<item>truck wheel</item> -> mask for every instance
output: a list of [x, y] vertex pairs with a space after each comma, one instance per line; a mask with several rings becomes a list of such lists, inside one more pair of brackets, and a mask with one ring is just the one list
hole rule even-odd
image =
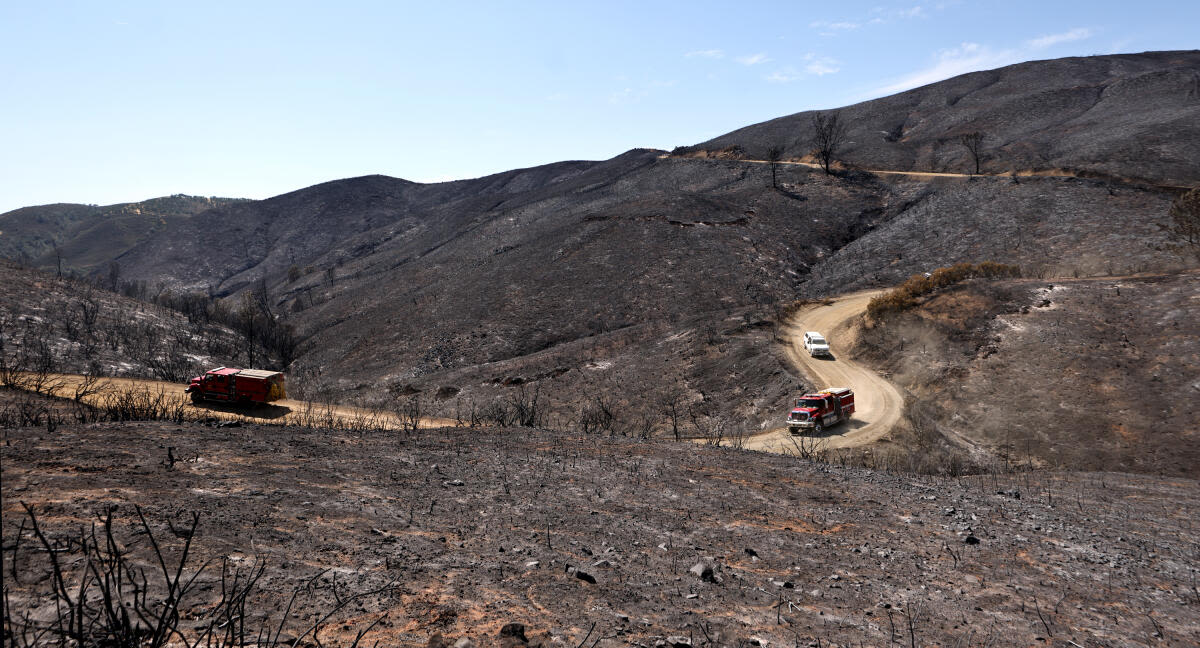
[[814, 429], [813, 427], [814, 434], [818, 435], [822, 434], [824, 429], [822, 424], [818, 422], [814, 424]]
[[190, 395], [191, 401], [193, 404], [197, 404], [201, 402], [202, 398], [198, 392], [192, 392]]

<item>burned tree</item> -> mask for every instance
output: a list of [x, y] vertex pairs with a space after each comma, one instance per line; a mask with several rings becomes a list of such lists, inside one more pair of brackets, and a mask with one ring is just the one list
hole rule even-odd
[[840, 119], [840, 113], [836, 112], [829, 114], [817, 112], [812, 115], [812, 124], [814, 129], [813, 142], [816, 154], [826, 174], [831, 174], [831, 164], [838, 151], [844, 143], [846, 136], [846, 123]]
[[766, 158], [770, 165], [772, 180], [772, 188], [777, 189], [777, 169], [780, 161], [783, 155], [783, 148], [779, 146], [774, 146], [768, 149]]
[[980, 131], [972, 131], [959, 136], [959, 143], [965, 147], [972, 157], [974, 165], [974, 174], [978, 176], [981, 172], [980, 167], [983, 156], [983, 151], [982, 147], [987, 135]]

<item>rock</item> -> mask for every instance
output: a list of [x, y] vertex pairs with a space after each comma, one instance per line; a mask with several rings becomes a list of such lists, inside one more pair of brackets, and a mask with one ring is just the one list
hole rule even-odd
[[716, 570], [716, 565], [703, 561], [695, 564], [688, 570], [703, 581], [716, 584], [720, 584], [723, 580]]
[[426, 645], [426, 648], [447, 648], [448, 645], [443, 637], [441, 633], [435, 632], [429, 639]]
[[745, 554], [753, 558], [757, 558], [758, 554], [754, 549], [750, 548], [745, 548], [744, 550]]
[[667, 639], [667, 644], [673, 648], [690, 648], [692, 645], [691, 639], [684, 636], [669, 636]]
[[980, 539], [973, 535], [969, 535], [964, 539], [964, 543], [970, 545], [976, 545], [980, 543]]
[[443, 485], [457, 487], [465, 485], [463, 481], [459, 479], [456, 479], [443, 482]]
[[611, 567], [611, 562], [605, 559], [601, 559], [593, 563], [593, 567]]
[[452, 648], [475, 648], [475, 645], [472, 640], [467, 637], [460, 638], [454, 643]]
[[539, 567], [540, 563], [539, 561], [535, 560], [533, 560], [525, 563], [525, 567], [528, 568], [535, 568]]
[[574, 574], [576, 578], [588, 583], [593, 584], [597, 583], [596, 578], [586, 572], [579, 570], [575, 570]]
[[502, 639], [509, 638], [524, 644], [528, 643], [525, 633], [525, 626], [520, 623], [508, 623], [501, 628], [498, 636]]

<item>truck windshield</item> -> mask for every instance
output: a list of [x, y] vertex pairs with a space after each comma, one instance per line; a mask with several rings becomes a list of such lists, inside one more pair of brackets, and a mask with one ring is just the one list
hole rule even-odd
[[827, 344], [825, 339], [820, 337], [814, 337], [810, 339], [812, 344], [821, 345]]
[[797, 401], [797, 407], [804, 408], [821, 408], [821, 401], [816, 399], [802, 399]]

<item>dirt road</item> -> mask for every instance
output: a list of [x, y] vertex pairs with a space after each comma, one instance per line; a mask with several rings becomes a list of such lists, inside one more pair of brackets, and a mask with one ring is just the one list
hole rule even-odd
[[[855, 393], [856, 412], [848, 422], [828, 428], [818, 439], [818, 445], [830, 449], [854, 447], [876, 442], [901, 423], [904, 400], [896, 386], [872, 370], [839, 354], [839, 349], [847, 346], [848, 320], [865, 311], [867, 304], [880, 291], [869, 291], [842, 296], [827, 304], [799, 310], [785, 325], [788, 359], [808, 377], [817, 388], [836, 387], [850, 387]], [[786, 427], [780, 426], [746, 440], [744, 448], [772, 452], [795, 453], [800, 437], [792, 437]], [[826, 335], [834, 354], [832, 359], [813, 358], [803, 348], [802, 340], [804, 331], [817, 331]], [[806, 444], [811, 445], [813, 437], [803, 437]], [[781, 411], [779, 417], [781, 424], [787, 413]]]
[[[1003, 178], [1022, 177], [1077, 178], [1096, 179], [1100, 177], [1094, 174], [1082, 175], [1067, 169], [1032, 169], [994, 173], [984, 173], [974, 174], [966, 173], [898, 170], [855, 168], [854, 170], [878, 175], [893, 176], [906, 176], [928, 178], [953, 178], [996, 177]], [[1193, 188], [1188, 186], [1157, 183], [1135, 178], [1124, 178], [1113, 176], [1108, 180], [1116, 181], [1149, 188], [1175, 190], [1187, 190]], [[660, 159], [694, 160], [708, 160], [713, 159], [751, 164], [770, 165], [771, 161], [754, 159], [696, 158], [666, 154], [659, 156]], [[821, 170], [825, 168], [820, 164], [795, 160], [780, 160], [774, 164], [785, 166], [795, 166]]]
[[[403, 428], [402, 422], [395, 412], [286, 399], [267, 404], [247, 407], [221, 403], [202, 402], [193, 404], [184, 392], [185, 384], [144, 379], [126, 378], [99, 378], [94, 393], [81, 399], [90, 404], [97, 405], [114, 393], [129, 390], [146, 390], [153, 398], [161, 394], [165, 404], [182, 406], [187, 417], [194, 418], [210, 417], [231, 420], [246, 420], [258, 423], [299, 424], [339, 428], [363, 426], [368, 427]], [[55, 395], [72, 399], [76, 390], [84, 381], [83, 375], [59, 374], [51, 378], [60, 383]], [[451, 427], [456, 423], [453, 419], [422, 417], [419, 425], [423, 428]]]

